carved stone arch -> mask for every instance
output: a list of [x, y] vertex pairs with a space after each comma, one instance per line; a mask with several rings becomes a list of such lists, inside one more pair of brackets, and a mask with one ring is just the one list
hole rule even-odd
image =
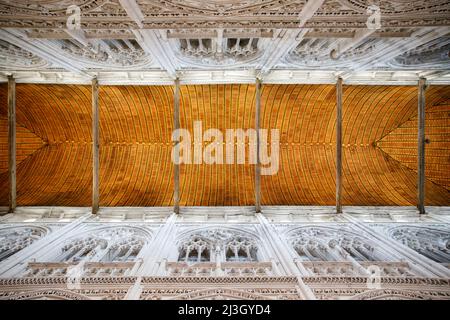
[[350, 256], [353, 260], [370, 261], [383, 261], [389, 258], [390, 254], [365, 235], [341, 226], [327, 226], [311, 225], [295, 228], [290, 230], [285, 233], [287, 240], [298, 254], [306, 260], [317, 261], [347, 261]]
[[313, 224], [315, 225], [310, 225], [297, 227], [289, 229], [284, 232], [286, 238], [289, 238], [300, 232], [304, 230], [310, 235], [317, 235], [316, 230], [320, 233], [324, 233], [353, 236], [358, 237], [367, 241], [372, 241], [369, 237], [363, 234], [359, 231], [351, 230], [348, 226], [342, 225], [323, 225]]
[[92, 300], [88, 296], [67, 290], [57, 289], [42, 289], [39, 290], [23, 292], [9, 296], [0, 298], [0, 300]]
[[225, 288], [209, 288], [207, 289], [198, 290], [184, 294], [176, 296], [170, 298], [170, 300], [272, 300], [266, 296], [261, 295], [241, 290]]
[[[102, 46], [96, 46], [89, 44], [86, 46], [80, 46], [70, 41], [60, 40], [54, 41], [54, 48], [71, 59], [74, 63], [82, 65], [88, 68], [99, 68], [112, 67], [118, 69], [127, 69], [125, 70], [144, 68], [150, 66], [153, 62], [151, 58], [138, 44], [136, 49], [131, 47], [126, 48], [122, 46], [110, 44], [108, 40], [102, 40]], [[118, 42], [123, 41], [119, 39], [114, 41]]]
[[111, 2], [107, 0], [37, 0], [33, 1], [23, 0], [1, 0], [0, 4], [11, 8], [15, 12], [19, 13], [32, 14], [44, 15], [53, 16], [65, 16], [68, 6], [75, 5], [80, 7], [82, 13], [85, 12], [89, 12], [100, 7], [106, 3]]
[[172, 11], [185, 14], [191, 14], [209, 16], [218, 16], [241, 15], [255, 13], [257, 13], [262, 10], [273, 10], [278, 8], [282, 8], [288, 5], [297, 3], [297, 0], [285, 0], [281, 1], [277, 0], [212, 0], [208, 1], [198, 0], [165, 0], [167, 1], [158, 0], [156, 1], [152, 1], [152, 5]]
[[190, 236], [179, 241], [177, 246], [178, 248], [178, 261], [203, 262], [209, 262], [211, 259], [211, 252], [214, 250], [215, 244], [213, 240], [201, 234], [195, 234], [195, 233]]
[[[261, 39], [257, 37], [237, 38], [229, 38], [223, 39], [223, 43], [215, 43], [216, 39], [205, 39], [201, 38], [180, 39], [171, 42], [171, 46], [176, 58], [180, 64], [190, 65], [194, 67], [210, 69], [208, 68], [220, 67], [224, 69], [232, 69], [247, 66], [257, 62], [263, 54], [261, 43]], [[217, 51], [217, 46], [221, 47], [221, 52]]]
[[112, 226], [104, 226], [88, 229], [81, 233], [73, 236], [67, 239], [61, 244], [57, 257], [53, 258], [57, 261], [69, 261], [76, 262], [80, 260], [91, 261], [90, 259], [108, 262], [117, 261], [130, 261], [127, 259], [134, 259], [142, 249], [151, 239], [151, 232], [143, 228], [134, 226], [123, 226], [116, 225]]
[[387, 230], [388, 235], [393, 239], [397, 241], [428, 258], [439, 263], [450, 263], [450, 230], [439, 226], [421, 226], [419, 227], [411, 225], [405, 225], [393, 227]]
[[318, 39], [305, 38], [283, 59], [285, 63], [292, 66], [310, 69], [314, 69], [318, 67], [341, 68], [348, 68], [355, 64], [370, 61], [379, 51], [384, 49], [390, 45], [381, 39], [367, 39], [363, 41], [356, 46], [347, 50], [341, 54], [338, 60], [331, 59], [328, 53], [336, 44], [341, 42], [344, 40], [338, 38]]
[[176, 237], [177, 242], [185, 238], [186, 238], [195, 233], [200, 233], [206, 231], [208, 231], [213, 232], [218, 230], [223, 231], [227, 231], [232, 233], [250, 237], [258, 241], [260, 241], [261, 240], [259, 236], [254, 232], [250, 230], [236, 227], [228, 226], [207, 226], [203, 227], [200, 227], [187, 230], [182, 232], [178, 234], [177, 239]]
[[21, 225], [15, 226], [11, 225], [0, 228], [0, 261], [4, 260], [10, 257], [43, 237], [49, 233], [49, 229], [41, 226], [27, 225]]
[[[356, 295], [350, 298], [350, 300], [422, 300], [439, 299], [439, 297], [429, 295], [421, 291], [413, 290], [415, 291], [410, 290], [392, 289], [378, 289], [376, 290], [372, 290], [363, 292]], [[443, 300], [446, 297], [442, 297]]]
[[0, 232], [10, 230], [14, 231], [20, 229], [28, 229], [26, 228], [32, 229], [39, 232], [44, 236], [49, 233], [50, 233], [50, 229], [47, 227], [46, 226], [34, 225], [22, 224], [24, 225], [5, 225], [0, 228]]
[[436, 40], [417, 47], [396, 57], [390, 61], [386, 62], [387, 66], [394, 68], [411, 69], [415, 69], [419, 68], [424, 69], [445, 69], [446, 67], [450, 49], [450, 42], [438, 39]]
[[20, 47], [0, 39], [0, 55], [2, 58], [0, 62], [0, 68], [5, 69], [29, 69], [27, 68], [42, 69], [48, 67], [50, 67], [50, 63], [46, 61], [42, 58]]
[[139, 226], [123, 225], [101, 225], [97, 226], [93, 226], [92, 228], [88, 228], [79, 233], [68, 238], [67, 240], [70, 240], [76, 238], [82, 237], [93, 233], [100, 234], [103, 232], [113, 231], [119, 229], [127, 229], [131, 231], [134, 231], [139, 235], [148, 239], [146, 240], [151, 240], [152, 236], [152, 232], [149, 230], [145, 228]]
[[344, 7], [352, 9], [360, 13], [365, 14], [368, 6], [372, 4], [379, 6], [382, 14], [404, 14], [419, 13], [424, 11], [426, 12], [435, 7], [444, 6], [449, 2], [445, 0], [424, 0], [420, 1], [400, 0], [369, 1], [363, 0], [338, 0]]
[[[227, 227], [204, 227], [184, 232], [177, 237], [176, 245], [177, 245], [179, 254], [178, 261], [201, 262], [214, 261], [213, 254], [221, 253], [222, 257], [227, 261], [227, 249], [233, 246], [233, 256], [238, 260], [242, 256], [241, 260], [250, 261], [255, 261], [257, 256], [256, 253], [260, 244], [260, 240], [254, 233], [244, 231], [240, 229]], [[246, 242], [241, 246], [235, 241]]]

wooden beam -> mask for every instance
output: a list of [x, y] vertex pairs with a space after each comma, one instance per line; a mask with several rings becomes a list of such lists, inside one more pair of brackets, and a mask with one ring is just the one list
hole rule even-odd
[[426, 78], [420, 78], [418, 85], [418, 174], [417, 195], [418, 199], [417, 206], [420, 214], [425, 214], [424, 197], [425, 199], [425, 102]]
[[99, 91], [98, 83], [98, 79], [94, 78], [92, 81], [92, 123], [93, 145], [93, 175], [92, 198], [92, 213], [95, 214], [98, 212], [99, 208], [99, 118], [98, 95], [98, 89]]
[[336, 213], [342, 213], [341, 192], [342, 194], [342, 101], [343, 79], [339, 77], [337, 81], [336, 90], [337, 103], [336, 122]]
[[[180, 181], [179, 177], [180, 173], [179, 163], [179, 155], [178, 150], [174, 150], [174, 162], [175, 160], [174, 167], [174, 211], [176, 214], [180, 214], [179, 201], [179, 185]], [[180, 83], [179, 78], [175, 79], [174, 103], [174, 130], [180, 129]], [[180, 142], [176, 140], [175, 145], [176, 145]]]
[[8, 144], [9, 148], [8, 159], [9, 189], [9, 212], [13, 213], [15, 209], [17, 204], [16, 199], [17, 194], [16, 189], [16, 88], [15, 81], [12, 75], [8, 75]]
[[256, 154], [255, 177], [255, 207], [256, 213], [261, 213], [261, 174], [260, 143], [260, 127], [261, 105], [261, 89], [262, 85], [261, 80], [257, 78], [256, 81], [256, 102], [255, 111], [256, 109], [255, 116], [255, 129], [257, 134], [256, 143], [257, 143], [256, 148]]

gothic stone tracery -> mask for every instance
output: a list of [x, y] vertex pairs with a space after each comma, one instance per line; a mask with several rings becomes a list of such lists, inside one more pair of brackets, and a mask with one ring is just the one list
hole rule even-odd
[[[299, 28], [299, 15], [305, 4], [304, 0], [264, 1], [198, 1], [157, 1], [136, 1], [143, 17], [141, 30], [118, 1], [93, 0], [89, 1], [36, 1], [31, 4], [26, 1], [0, 1], [0, 27], [6, 28], [0, 47], [0, 56], [5, 57], [8, 63], [1, 67], [8, 70], [20, 70], [25, 66], [40, 70], [63, 67], [56, 61], [49, 59], [50, 55], [64, 56], [72, 65], [81, 70], [102, 71], [131, 70], [170, 70], [169, 62], [178, 70], [243, 69], [258, 69], [270, 61], [270, 68], [277, 69], [303, 70], [312, 68], [326, 70], [358, 70], [362, 69], [383, 70], [390, 67], [399, 70], [448, 69], [448, 39], [443, 28], [449, 25], [450, 2], [444, 0], [424, 1], [405, 1], [399, 0], [381, 1], [382, 27], [344, 51], [337, 61], [330, 57], [330, 52], [353, 38], [359, 30], [366, 28], [367, 8], [372, 2], [368, 1], [336, 0], [326, 0], [304, 27], [308, 31], [303, 35]], [[67, 15], [66, 10], [69, 5], [78, 5], [81, 10], [82, 35], [76, 35], [66, 30]], [[442, 36], [429, 34], [429, 41], [420, 39], [430, 32], [442, 30]], [[403, 49], [397, 53], [383, 56], [376, 53]], [[30, 46], [23, 48], [16, 39], [24, 39]], [[12, 52], [20, 53], [15, 57], [10, 57]]]
[[[318, 299], [449, 299], [448, 238], [449, 231], [447, 223], [418, 227], [420, 222], [405, 224], [393, 222], [365, 230], [352, 223], [342, 221], [337, 223], [324, 217], [321, 223], [280, 223], [276, 217], [268, 230], [252, 219], [244, 225], [229, 224], [225, 227], [206, 223], [191, 225], [187, 223], [169, 221], [164, 223], [144, 222], [138, 218], [102, 226], [93, 217], [85, 222], [67, 222], [50, 232], [51, 228], [28, 226], [11, 223], [0, 229], [2, 235], [8, 239], [8, 248], [2, 251], [3, 259], [0, 265], [0, 299], [123, 299], [127, 296], [136, 299], [306, 299], [298, 290], [298, 275]], [[368, 286], [374, 271], [379, 278], [378, 286]], [[416, 250], [417, 256], [404, 255], [406, 247]], [[142, 287], [137, 296], [132, 295], [137, 280]], [[292, 265], [298, 270], [292, 275]], [[104, 222], [113, 218], [103, 217]], [[54, 223], [46, 218], [46, 224]], [[157, 230], [173, 230], [165, 233]], [[72, 231], [64, 232], [69, 226]], [[45, 239], [52, 239], [47, 245]], [[57, 238], [50, 238], [59, 233]]]

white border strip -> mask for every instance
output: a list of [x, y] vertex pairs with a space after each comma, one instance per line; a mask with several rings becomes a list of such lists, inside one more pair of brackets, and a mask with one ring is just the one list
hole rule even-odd
[[[450, 85], [450, 70], [439, 71], [435, 76], [426, 76], [427, 72], [421, 71], [362, 71], [353, 73], [345, 80], [345, 84], [356, 85], [417, 85], [418, 77], [425, 76], [430, 84]], [[257, 72], [253, 70], [191, 70], [189, 71], [180, 71], [178, 75], [182, 84], [254, 84]], [[173, 79], [164, 71], [155, 70], [153, 71], [113, 71], [89, 73], [92, 77], [97, 76], [101, 85], [173, 85]], [[0, 82], [7, 82], [6, 75], [13, 74], [17, 83], [68, 84], [74, 84], [91, 85], [91, 78], [76, 73], [65, 71], [3, 71], [3, 76], [0, 76]], [[265, 84], [335, 84], [336, 80], [340, 73], [335, 71], [288, 70], [274, 70], [262, 79]]]

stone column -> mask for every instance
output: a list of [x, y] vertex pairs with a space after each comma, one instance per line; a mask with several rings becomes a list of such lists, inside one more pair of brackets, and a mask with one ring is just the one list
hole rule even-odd
[[307, 275], [308, 273], [306, 269], [300, 270], [301, 266], [297, 266], [294, 262], [295, 257], [289, 253], [290, 251], [285, 241], [283, 241], [272, 225], [261, 213], [257, 213], [256, 216], [261, 228], [260, 228], [262, 235], [266, 241], [270, 245], [270, 249], [275, 258], [280, 262], [284, 269], [287, 275], [293, 276], [297, 276], [298, 285], [301, 297], [306, 300], [314, 300], [316, 299], [313, 292], [309, 287], [305, 285], [301, 277]]

